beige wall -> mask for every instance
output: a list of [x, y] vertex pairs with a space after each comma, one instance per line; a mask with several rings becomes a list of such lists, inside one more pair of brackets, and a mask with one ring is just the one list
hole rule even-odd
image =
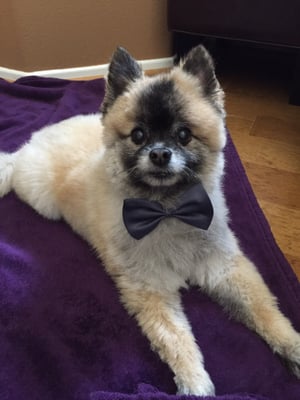
[[166, 57], [171, 55], [170, 36], [167, 30], [167, 21], [166, 14], [167, 0], [22, 0], [0, 0], [0, 66], [28, 71], [57, 68], [84, 66], [106, 63], [117, 44], [126, 47], [137, 59], [144, 59]]

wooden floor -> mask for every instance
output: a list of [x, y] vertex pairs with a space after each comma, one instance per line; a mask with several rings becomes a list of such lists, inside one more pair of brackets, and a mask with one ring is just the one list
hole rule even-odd
[[261, 60], [259, 56], [255, 63], [241, 62], [236, 59], [226, 60], [221, 67], [219, 77], [226, 94], [227, 124], [259, 203], [265, 213], [277, 242], [300, 280], [300, 106], [293, 106], [288, 104], [288, 88], [290, 69], [288, 65], [275, 64], [277, 55], [269, 59]]

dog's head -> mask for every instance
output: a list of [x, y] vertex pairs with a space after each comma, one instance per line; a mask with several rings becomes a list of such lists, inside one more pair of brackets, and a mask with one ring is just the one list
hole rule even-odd
[[181, 190], [186, 186], [199, 181], [212, 181], [222, 167], [218, 166], [218, 157], [225, 144], [223, 93], [215, 76], [213, 60], [203, 46], [198, 46], [190, 51], [184, 61], [178, 66], [173, 68], [170, 72], [152, 77], [145, 77], [137, 62], [123, 48], [118, 48], [112, 58], [107, 79], [106, 92], [102, 107], [104, 131], [104, 139], [107, 150], [107, 159], [112, 175], [122, 177], [130, 187], [147, 192]]

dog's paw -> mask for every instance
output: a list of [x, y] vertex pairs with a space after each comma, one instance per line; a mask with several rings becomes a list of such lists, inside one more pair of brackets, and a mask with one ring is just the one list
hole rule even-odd
[[215, 388], [207, 372], [203, 369], [202, 373], [195, 376], [190, 377], [190, 379], [184, 380], [180, 379], [177, 375], [174, 379], [178, 390], [177, 394], [182, 395], [191, 395], [206, 396], [215, 394]]
[[290, 347], [287, 353], [286, 360], [288, 366], [292, 373], [297, 376], [298, 379], [300, 379], [300, 340], [298, 343]]

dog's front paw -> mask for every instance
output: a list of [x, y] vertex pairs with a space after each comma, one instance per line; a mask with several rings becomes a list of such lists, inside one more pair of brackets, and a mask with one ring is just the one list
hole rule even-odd
[[287, 352], [286, 359], [289, 369], [296, 375], [299, 380], [300, 378], [300, 340], [298, 343], [292, 346], [290, 346]]
[[177, 376], [174, 379], [178, 389], [178, 394], [183, 395], [191, 395], [206, 396], [215, 394], [215, 388], [207, 372], [203, 370], [200, 375], [199, 373], [189, 377], [188, 379], [183, 379]]

